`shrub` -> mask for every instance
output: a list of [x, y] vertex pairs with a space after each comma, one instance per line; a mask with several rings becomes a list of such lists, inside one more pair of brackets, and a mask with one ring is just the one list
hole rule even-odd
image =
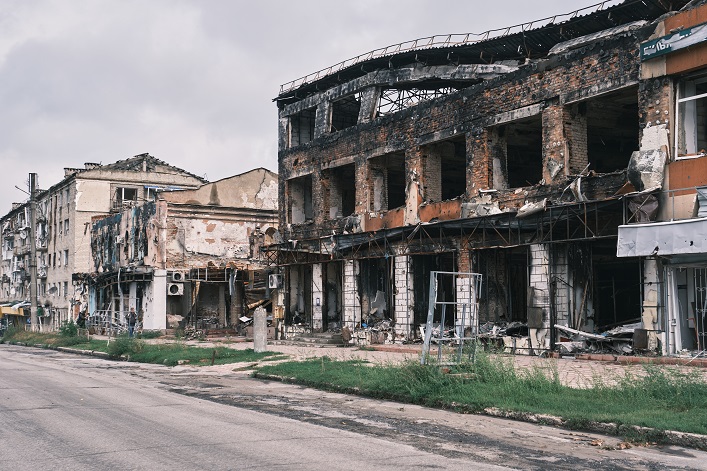
[[78, 334], [78, 326], [71, 320], [69, 321], [64, 321], [59, 328], [59, 333], [61, 337], [65, 338], [76, 337]]
[[143, 346], [142, 342], [136, 340], [126, 335], [122, 335], [117, 337], [108, 344], [107, 349], [107, 353], [111, 356], [116, 358], [125, 355], [130, 355], [141, 351]]

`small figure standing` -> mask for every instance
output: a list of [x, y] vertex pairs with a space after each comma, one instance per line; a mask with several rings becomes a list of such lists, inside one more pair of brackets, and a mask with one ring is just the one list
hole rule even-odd
[[129, 337], [133, 338], [134, 334], [134, 331], [137, 320], [137, 318], [134, 307], [133, 309], [132, 307], [128, 316], [127, 322], [128, 320], [128, 327]]

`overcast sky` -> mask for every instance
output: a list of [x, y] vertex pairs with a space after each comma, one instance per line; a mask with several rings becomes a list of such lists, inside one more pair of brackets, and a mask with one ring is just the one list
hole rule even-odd
[[0, 191], [0, 214], [7, 213], [13, 201], [25, 201], [26, 195], [14, 187], [26, 188], [28, 172], [37, 172], [41, 189], [61, 181], [64, 167], [82, 167], [84, 162], [109, 163], [145, 152], [212, 181], [262, 166], [277, 171], [277, 109], [273, 101], [281, 84], [362, 53], [387, 45], [436, 34], [479, 32], [530, 21], [592, 5], [597, 0], [498, 0], [493, 2], [428, 0], [364, 0], [343, 2], [314, 0], [281, 1], [193, 0], [0, 0], [0, 162], [4, 176]]

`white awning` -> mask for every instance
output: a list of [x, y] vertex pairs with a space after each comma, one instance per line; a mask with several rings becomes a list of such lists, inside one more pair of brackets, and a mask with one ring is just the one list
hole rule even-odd
[[651, 256], [662, 255], [707, 254], [707, 217], [669, 222], [660, 222], [643, 224], [621, 225], [618, 229], [617, 257]]

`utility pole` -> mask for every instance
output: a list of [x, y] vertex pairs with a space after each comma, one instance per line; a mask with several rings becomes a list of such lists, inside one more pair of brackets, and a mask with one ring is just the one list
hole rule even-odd
[[30, 278], [31, 328], [32, 331], [39, 331], [38, 321], [37, 290], [37, 273], [36, 228], [36, 197], [37, 177], [36, 173], [29, 173], [30, 199], [29, 198], [30, 215], [30, 232], [29, 236], [30, 246], [30, 262], [29, 260]]

